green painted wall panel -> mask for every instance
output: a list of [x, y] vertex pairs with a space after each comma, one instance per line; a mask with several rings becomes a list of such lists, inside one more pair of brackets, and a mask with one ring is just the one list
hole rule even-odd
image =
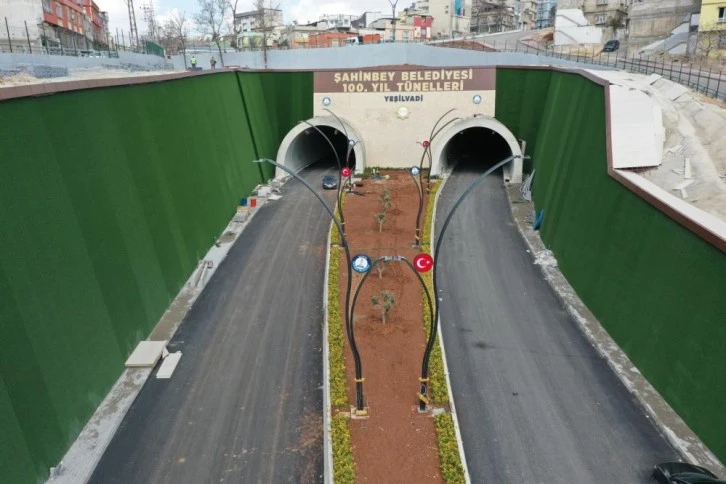
[[[260, 182], [249, 118], [261, 125], [276, 127], [268, 133], [258, 129], [267, 150], [275, 152], [288, 118], [268, 109], [264, 100], [245, 110], [236, 73], [222, 73], [174, 81], [61, 93], [40, 98], [26, 98], [0, 103], [0, 281], [0, 451], [12, 446], [18, 457], [1, 461], [0, 482], [30, 482], [47, 477], [48, 468], [56, 464], [121, 372], [125, 359], [139, 341], [145, 338], [233, 214], [238, 203]], [[274, 93], [283, 83], [257, 91], [273, 100], [289, 96], [291, 106], [306, 105], [294, 97], [312, 98], [312, 89]]]
[[31, 456], [26, 444], [24, 435], [17, 418], [9, 395], [7, 391], [1, 373], [0, 376], [0, 428], [3, 432], [0, 442], [0, 469], [2, 473], [2, 482], [6, 484], [21, 484], [27, 482], [34, 482], [36, 474]]
[[[267, 158], [276, 159], [277, 151], [282, 140], [290, 130], [300, 122], [309, 119], [313, 116], [313, 74], [309, 72], [299, 73], [253, 73], [239, 72], [238, 77], [248, 111], [259, 158]], [[274, 166], [267, 164], [262, 165], [265, 181], [275, 175]]]
[[[533, 154], [536, 148], [537, 133], [540, 127], [540, 116], [548, 100], [547, 94], [551, 77], [551, 71], [543, 69], [536, 70], [510, 69], [498, 69], [497, 74], [497, 86], [506, 86], [506, 91], [500, 99], [498, 88], [495, 100], [495, 109], [497, 120], [506, 120], [506, 124], [513, 133], [519, 138], [527, 141], [526, 154]], [[523, 169], [527, 172], [531, 172], [532, 160], [525, 160]]]
[[604, 92], [602, 87], [578, 75], [552, 72], [550, 83], [529, 84], [530, 76], [517, 77], [515, 70], [500, 69], [498, 73], [497, 117], [518, 135], [522, 132], [523, 94], [547, 102], [530, 106], [528, 113], [536, 122], [533, 162], [536, 169], [533, 191], [536, 208], [546, 210], [540, 236], [557, 257], [560, 268], [579, 295], [639, 369], [719, 458], [726, 459], [726, 444], [721, 431], [726, 425], [723, 402], [726, 397], [726, 367], [721, 363], [720, 350], [726, 338], [726, 307], [723, 296], [726, 255], [635, 195], [607, 174], [607, 165]]

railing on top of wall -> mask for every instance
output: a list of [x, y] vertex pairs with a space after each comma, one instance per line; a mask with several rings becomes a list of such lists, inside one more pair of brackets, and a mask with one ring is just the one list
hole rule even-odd
[[567, 46], [552, 48], [544, 48], [534, 42], [529, 43], [519, 40], [497, 41], [485, 42], [481, 39], [471, 38], [463, 38], [444, 43], [432, 44], [443, 47], [525, 53], [562, 59], [587, 65], [602, 66], [634, 73], [646, 74], [656, 74], [711, 97], [726, 101], [726, 73], [721, 65], [709, 65], [694, 63], [684, 58], [668, 57], [661, 55], [646, 56], [630, 54], [626, 51], [604, 52], [600, 49], [585, 48], [578, 46]]

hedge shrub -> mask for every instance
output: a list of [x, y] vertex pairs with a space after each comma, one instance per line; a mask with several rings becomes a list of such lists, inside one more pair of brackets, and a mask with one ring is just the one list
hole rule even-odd
[[349, 426], [349, 418], [347, 414], [340, 413], [331, 418], [331, 433], [333, 448], [333, 481], [337, 484], [355, 484], [355, 463], [353, 458], [351, 438]]
[[441, 466], [442, 476], [448, 484], [456, 484], [465, 483], [465, 476], [460, 457], [453, 420], [451, 413], [444, 413], [434, 417], [438, 440], [438, 446]]

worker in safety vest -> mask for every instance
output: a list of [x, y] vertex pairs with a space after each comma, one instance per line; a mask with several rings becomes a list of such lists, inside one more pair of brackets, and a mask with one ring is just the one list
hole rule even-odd
[[191, 59], [191, 65], [193, 69], [196, 68], [197, 61], [195, 56], [192, 56]]

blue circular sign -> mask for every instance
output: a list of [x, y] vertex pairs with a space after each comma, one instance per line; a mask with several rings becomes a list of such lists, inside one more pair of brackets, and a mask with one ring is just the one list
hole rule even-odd
[[414, 176], [418, 176], [420, 172], [419, 168], [416, 166], [414, 166], [410, 168], [410, 173]]
[[362, 254], [358, 254], [352, 258], [351, 265], [354, 270], [359, 273], [363, 273], [367, 272], [370, 268], [372, 264], [371, 259], [366, 255]]

